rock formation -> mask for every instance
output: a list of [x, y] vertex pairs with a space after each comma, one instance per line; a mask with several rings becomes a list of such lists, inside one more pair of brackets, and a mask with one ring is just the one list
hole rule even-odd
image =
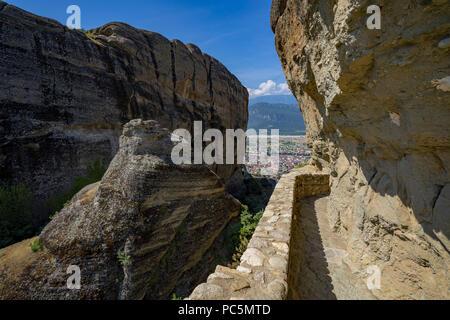
[[[370, 266], [378, 266], [381, 270], [381, 288], [372, 291], [373, 298], [390, 299], [420, 299], [449, 298], [450, 200], [450, 95], [448, 87], [449, 61], [450, 8], [447, 1], [374, 1], [274, 0], [272, 6], [271, 25], [275, 33], [276, 46], [289, 86], [298, 100], [307, 125], [307, 137], [315, 166], [331, 174], [331, 192], [326, 205], [331, 230], [345, 240], [346, 264], [355, 274], [364, 275]], [[381, 7], [381, 29], [369, 30], [366, 25], [368, 5], [377, 4]], [[337, 293], [337, 298], [356, 298], [348, 291]]]
[[[55, 21], [31, 14], [2, 1], [0, 5], [0, 161], [0, 181], [10, 184], [24, 183], [32, 187], [35, 200], [34, 208], [44, 221], [49, 214], [43, 204], [52, 195], [70, 187], [74, 177], [86, 175], [86, 164], [97, 158], [103, 158], [108, 164], [117, 152], [122, 125], [133, 119], [156, 120], [163, 126], [171, 130], [178, 128], [191, 129], [194, 120], [202, 120], [204, 128], [231, 129], [246, 129], [248, 94], [237, 78], [230, 73], [219, 61], [201, 52], [198, 47], [175, 40], [171, 41], [156, 33], [136, 29], [123, 23], [114, 22], [86, 33], [68, 28]], [[227, 183], [230, 190], [235, 179], [229, 179], [239, 168], [235, 166], [221, 166], [214, 169]]]
[[[120, 139], [120, 148], [101, 182], [87, 187], [74, 197], [71, 202], [44, 230], [39, 238], [42, 251], [32, 252], [26, 241], [2, 250], [0, 258], [0, 299], [154, 299], [169, 298], [178, 280], [187, 270], [190, 277], [195, 277], [196, 266], [232, 217], [237, 216], [240, 209], [240, 203], [225, 192], [224, 186], [215, 173], [203, 165], [173, 165], [170, 154], [174, 145], [168, 129], [163, 129], [154, 121], [134, 120], [124, 126], [123, 134]], [[72, 265], [79, 266], [81, 273], [81, 290], [67, 289], [67, 268]]]

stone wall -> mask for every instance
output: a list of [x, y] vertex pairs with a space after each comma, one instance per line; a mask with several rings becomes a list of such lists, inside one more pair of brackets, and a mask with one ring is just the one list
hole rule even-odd
[[287, 297], [289, 284], [288, 280], [292, 225], [295, 220], [298, 206], [303, 198], [329, 193], [329, 174], [318, 172], [310, 167], [295, 170], [283, 176], [277, 185], [251, 240], [241, 259], [241, 263], [236, 270], [221, 266], [217, 267], [214, 273], [209, 276], [207, 282], [200, 285], [194, 290], [189, 299], [196, 300], [209, 300], [213, 299], [220, 300], [236, 299], [253, 300], [281, 300]]

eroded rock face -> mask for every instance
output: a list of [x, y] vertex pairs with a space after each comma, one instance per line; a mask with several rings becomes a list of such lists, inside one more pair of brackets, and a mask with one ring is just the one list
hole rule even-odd
[[[372, 291], [376, 298], [413, 299], [449, 298], [450, 281], [448, 274], [450, 241], [450, 210], [449, 201], [450, 169], [450, 95], [446, 86], [450, 72], [448, 64], [450, 51], [448, 45], [450, 8], [447, 1], [376, 1], [278, 0], [273, 2], [271, 24], [276, 36], [276, 47], [289, 85], [298, 100], [308, 128], [308, 143], [312, 151], [314, 165], [331, 173], [331, 192], [328, 204], [328, 211], [331, 228], [345, 239], [351, 269], [365, 277], [367, 268], [373, 264], [382, 270], [381, 288]], [[381, 5], [381, 30], [370, 30], [366, 27], [367, 7], [372, 4]], [[351, 297], [351, 293], [343, 292], [337, 298]]]
[[[198, 47], [175, 40], [171, 41], [156, 33], [136, 29], [123, 23], [111, 23], [92, 31], [89, 37], [81, 31], [70, 30], [56, 21], [34, 15], [1, 1], [0, 13], [0, 180], [12, 184], [26, 183], [32, 187], [36, 201], [34, 208], [43, 215], [42, 220], [47, 218], [43, 202], [52, 195], [70, 187], [74, 177], [86, 175], [86, 165], [97, 158], [103, 158], [108, 164], [117, 152], [122, 125], [131, 120], [137, 118], [157, 120], [162, 126], [172, 130], [179, 128], [191, 129], [194, 120], [203, 121], [204, 128], [231, 129], [246, 129], [248, 96], [247, 91], [241, 84], [219, 61], [201, 52]], [[221, 166], [214, 169], [226, 182], [238, 170], [238, 166]]]
[[[30, 248], [19, 244], [3, 250], [0, 262], [0, 299], [154, 299], [169, 298], [178, 280], [188, 269], [192, 276], [204, 266], [196, 266], [231, 219], [239, 214], [240, 203], [227, 193], [219, 178], [207, 166], [191, 165], [176, 166], [172, 162], [170, 156], [173, 145], [169, 131], [160, 127], [155, 121], [134, 120], [125, 125], [120, 141], [120, 148], [103, 179], [98, 183], [87, 187], [78, 194], [43, 231], [39, 238], [43, 251], [32, 253]], [[69, 265], [77, 265], [81, 271], [81, 290], [69, 290], [66, 285], [68, 277], [66, 271]], [[28, 264], [16, 270], [16, 266], [21, 264], [20, 258]]]

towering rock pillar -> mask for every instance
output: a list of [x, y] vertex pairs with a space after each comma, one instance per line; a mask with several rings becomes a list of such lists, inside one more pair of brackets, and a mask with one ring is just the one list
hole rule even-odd
[[[41, 250], [33, 253], [28, 245], [31, 240], [16, 244], [2, 250], [0, 261], [0, 299], [167, 299], [175, 291], [178, 280], [182, 277], [194, 279], [209, 269], [209, 265], [199, 263], [212, 244], [231, 219], [239, 214], [241, 204], [225, 191], [224, 186], [216, 174], [204, 165], [174, 165], [171, 159], [171, 152], [174, 145], [169, 132], [154, 121], [133, 120], [125, 125], [120, 141], [120, 147], [102, 181], [87, 187], [75, 196], [72, 200], [44, 230], [39, 237]], [[68, 278], [66, 270], [71, 266], [76, 266], [80, 272], [80, 290], [71, 290], [66, 284]]]
[[[228, 71], [224, 65], [214, 58], [202, 52], [197, 46], [176, 40], [170, 41], [161, 35], [153, 32], [137, 29], [123, 23], [114, 22], [86, 33], [70, 29], [53, 20], [35, 15], [1, 1], [0, 9], [0, 181], [9, 184], [28, 184], [32, 190], [34, 197], [34, 212], [36, 220], [45, 221], [51, 213], [45, 205], [47, 199], [71, 187], [74, 178], [87, 175], [86, 165], [100, 157], [108, 164], [117, 152], [122, 126], [132, 119], [157, 120], [163, 127], [173, 130], [180, 128], [192, 130], [194, 121], [203, 121], [203, 129], [246, 129], [248, 116], [248, 92], [236, 77]], [[213, 168], [232, 191], [236, 190], [232, 177], [241, 170], [239, 165], [224, 165]]]

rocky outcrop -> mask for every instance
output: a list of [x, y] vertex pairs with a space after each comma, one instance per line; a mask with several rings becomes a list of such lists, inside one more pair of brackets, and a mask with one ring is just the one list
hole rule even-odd
[[[450, 8], [447, 1], [373, 1], [279, 0], [273, 2], [271, 24], [276, 36], [276, 46], [289, 86], [298, 100], [307, 125], [307, 137], [315, 166], [331, 173], [331, 192], [326, 204], [330, 229], [344, 239], [348, 267], [356, 273], [364, 274], [369, 266], [378, 266], [381, 271], [381, 288], [373, 290], [373, 297], [383, 299], [429, 299], [449, 297], [450, 280], [448, 276], [450, 241], [450, 204], [449, 200], [450, 180], [450, 94], [447, 89], [449, 73], [449, 22]], [[381, 8], [381, 30], [366, 28], [367, 7], [377, 3]], [[351, 292], [338, 293], [337, 298], [351, 298]]]
[[[186, 274], [190, 277], [210, 266], [196, 266], [232, 217], [237, 216], [240, 210], [240, 203], [227, 193], [218, 176], [204, 165], [174, 165], [171, 160], [171, 152], [174, 145], [168, 130], [162, 128], [154, 121], [134, 120], [125, 125], [120, 141], [120, 148], [101, 182], [87, 187], [74, 197], [68, 206], [47, 226], [39, 237], [42, 250], [36, 253], [32, 252], [26, 241], [0, 251], [0, 299], [166, 299], [170, 297], [178, 280]], [[81, 286], [79, 290], [69, 290], [66, 284], [68, 278], [67, 267], [78, 266], [81, 272]]]
[[[133, 119], [156, 120], [163, 126], [171, 130], [178, 128], [191, 129], [195, 120], [203, 121], [203, 128], [232, 129], [246, 129], [248, 93], [238, 80], [217, 60], [201, 52], [198, 47], [175, 40], [170, 41], [156, 33], [136, 29], [123, 23], [114, 22], [86, 33], [68, 28], [55, 21], [31, 14], [2, 1], [0, 5], [0, 139], [0, 181], [10, 184], [24, 183], [32, 187], [35, 200], [34, 209], [46, 220], [48, 213], [43, 205], [50, 196], [70, 187], [74, 177], [86, 175], [86, 164], [97, 158], [103, 158], [108, 164], [117, 152], [122, 125]], [[234, 173], [241, 171], [237, 166], [221, 166], [213, 169], [227, 182]]]

